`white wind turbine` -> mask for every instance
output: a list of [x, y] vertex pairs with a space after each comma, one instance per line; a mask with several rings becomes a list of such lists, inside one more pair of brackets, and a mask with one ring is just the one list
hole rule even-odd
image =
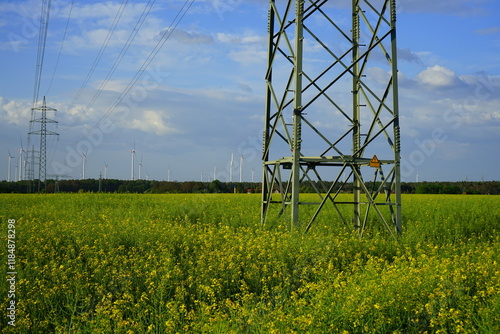
[[[24, 150], [22, 139], [20, 137], [20, 143], [21, 147], [19, 150], [19, 175], [18, 173], [19, 177], [18, 176], [19, 181], [23, 180], [25, 175], [23, 175], [23, 169], [25, 173], [26, 171], [26, 166], [28, 157], [28, 153], [25, 151]], [[26, 158], [23, 162], [23, 154], [26, 154]]]
[[12, 157], [10, 151], [8, 151], [9, 156], [8, 157], [8, 182], [11, 182], [11, 161], [13, 157], [14, 159], [13, 155]]
[[135, 176], [135, 169], [134, 171], [135, 163], [135, 141], [134, 144], [133, 150], [131, 150], [131, 180], [134, 180]]
[[230, 180], [228, 181], [232, 182], [233, 174], [234, 158], [234, 152], [233, 150], [231, 154], [230, 169]]
[[85, 168], [86, 164], [87, 152], [85, 153], [82, 152], [82, 180], [86, 179], [85, 178]]
[[104, 179], [107, 179], [107, 167], [108, 167], [107, 163], [105, 163], [104, 168]]
[[240, 156], [240, 171], [239, 180], [240, 184], [242, 182], [243, 170], [243, 156]]
[[138, 176], [138, 180], [142, 179], [141, 178], [142, 164], [142, 156], [141, 154], [141, 159], [138, 165], [139, 167]]
[[18, 179], [19, 181], [23, 180], [23, 156], [22, 156], [24, 151], [22, 147], [19, 150], [19, 168]]

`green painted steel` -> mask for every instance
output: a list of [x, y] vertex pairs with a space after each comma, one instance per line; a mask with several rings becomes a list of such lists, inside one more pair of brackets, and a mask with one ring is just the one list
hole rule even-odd
[[292, 179], [291, 208], [291, 224], [292, 228], [300, 228], [299, 212], [300, 174], [301, 143], [302, 113], [302, 95], [303, 53], [303, 21], [304, 1], [296, 1], [295, 38], [295, 54], [293, 55], [294, 65], [293, 79], [294, 83], [293, 94], [294, 94], [293, 103], [293, 111], [292, 120], [293, 128], [292, 162], [292, 168], [291, 175]]
[[[263, 225], [289, 212], [292, 229], [309, 230], [326, 205], [332, 205], [339, 216], [326, 218], [333, 223], [340, 222], [352, 227], [361, 234], [374, 219], [394, 235], [401, 233], [400, 140], [398, 96], [396, 30], [396, 4], [394, 0], [379, 1], [353, 0], [350, 10], [335, 4], [327, 4], [328, 0], [314, 1], [289, 0], [284, 2], [269, 1], [268, 61], [266, 75], [266, 94], [263, 141], [263, 175], [261, 215]], [[317, 192], [318, 200], [311, 202], [301, 201], [301, 186], [307, 186]], [[338, 202], [337, 195], [348, 187], [352, 187], [353, 201]], [[345, 205], [352, 206], [352, 218], [347, 217], [340, 208]], [[300, 208], [304, 205], [314, 206], [313, 214]]]

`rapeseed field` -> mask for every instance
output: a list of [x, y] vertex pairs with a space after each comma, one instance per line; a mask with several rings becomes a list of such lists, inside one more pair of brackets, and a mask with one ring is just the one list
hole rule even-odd
[[[286, 223], [277, 221], [266, 226], [260, 226], [260, 196], [247, 194], [203, 195], [74, 194], [28, 195], [2, 194], [0, 216], [2, 223], [0, 254], [4, 274], [15, 268], [15, 284], [4, 278], [0, 284], [0, 299], [2, 312], [1, 333], [500, 333], [500, 196], [440, 195], [407, 195], [403, 197], [403, 234], [397, 241], [382, 230], [373, 229], [362, 238], [344, 226], [334, 211], [322, 213], [307, 234], [291, 231]], [[8, 248], [9, 232], [15, 229], [15, 247]], [[15, 319], [8, 318], [11, 300], [15, 301]], [[7, 261], [15, 255], [15, 264], [9, 269]], [[15, 296], [8, 296], [14, 286]]]

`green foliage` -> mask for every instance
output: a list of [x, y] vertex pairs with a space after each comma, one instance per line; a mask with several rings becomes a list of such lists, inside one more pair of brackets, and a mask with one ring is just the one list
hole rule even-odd
[[466, 189], [462, 190], [460, 186], [456, 184], [433, 183], [424, 182], [416, 185], [415, 192], [417, 194], [462, 194]]
[[[209, 182], [188, 181], [180, 182], [137, 180], [133, 181], [112, 179], [86, 179], [84, 180], [48, 180], [44, 183], [24, 181], [12, 182], [0, 181], [0, 193], [23, 193], [44, 192], [48, 193], [63, 192], [69, 193], [86, 192], [131, 193], [233, 193], [235, 188], [237, 193], [253, 193], [261, 191], [261, 182], [223, 182], [216, 180]], [[464, 182], [439, 182], [401, 183], [401, 192], [407, 194], [413, 193], [420, 194], [483, 194], [500, 195], [500, 182], [496, 181], [482, 182]], [[316, 193], [315, 188], [325, 192], [331, 187], [332, 182], [303, 181], [300, 188], [300, 193]], [[340, 193], [353, 193], [352, 183], [347, 183], [341, 187]], [[379, 187], [380, 182], [373, 183], [369, 181], [365, 183], [368, 189], [375, 189]], [[333, 194], [340, 188], [337, 184], [333, 189]]]
[[[259, 222], [260, 195], [173, 194], [153, 195], [83, 193], [47, 195], [1, 195], [0, 220], [16, 219], [18, 313], [15, 328], [2, 324], [2, 333], [349, 333], [494, 333], [500, 332], [500, 238], [498, 232], [500, 196], [409, 195], [403, 197], [404, 233], [398, 242], [372, 229], [363, 240], [342, 225], [333, 209], [322, 214], [308, 234], [293, 232], [278, 223], [262, 227]], [[7, 281], [1, 280], [0, 291], [7, 291]], [[1, 259], [6, 259], [7, 247], [1, 247]], [[5, 310], [7, 301], [5, 292], [0, 307]]]

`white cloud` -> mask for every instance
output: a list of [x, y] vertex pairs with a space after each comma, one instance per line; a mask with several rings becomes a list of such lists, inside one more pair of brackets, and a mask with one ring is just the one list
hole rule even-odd
[[452, 70], [443, 67], [438, 65], [430, 67], [423, 71], [417, 75], [417, 79], [421, 84], [436, 87], [447, 87], [456, 85], [460, 80]]
[[[91, 4], [75, 4], [72, 11], [70, 24], [65, 44], [65, 52], [76, 53], [82, 49], [89, 49], [100, 48], [115, 20], [115, 16], [122, 6], [118, 3], [106, 2]], [[143, 51], [132, 48], [136, 46], [148, 46], [153, 47], [165, 33], [169, 34], [166, 27], [173, 18], [174, 10], [166, 17], [156, 17], [154, 12], [164, 9], [160, 6], [153, 6], [146, 20], [141, 24], [133, 43], [127, 54]], [[132, 4], [128, 2], [108, 42], [108, 48], [123, 46], [129, 38], [146, 6], [146, 2]], [[194, 31], [189, 31], [178, 28], [172, 32], [170, 40], [190, 44], [204, 44], [213, 42], [212, 36]], [[60, 19], [64, 20], [68, 17], [69, 6], [61, 12]]]
[[8, 124], [23, 125], [27, 126], [30, 119], [31, 109], [31, 105], [25, 102], [10, 100], [10, 101], [0, 96], [0, 121], [5, 124], [5, 122]]
[[265, 45], [266, 37], [254, 33], [250, 31], [248, 31], [240, 35], [236, 34], [232, 34], [220, 32], [216, 34], [217, 39], [222, 43], [237, 44], [256, 44]]
[[[423, 78], [432, 82], [433, 86], [429, 85], [431, 89], [422, 89], [421, 85], [408, 85], [400, 91], [400, 101], [401, 123], [404, 136], [415, 138], [425, 138], [425, 134], [434, 129], [440, 129], [450, 143], [450, 148], [455, 146], [458, 154], [469, 146], [455, 144], [454, 142], [470, 144], [471, 150], [475, 150], [476, 144], [488, 142], [493, 143], [498, 143], [498, 131], [500, 124], [500, 85], [495, 81], [496, 77], [487, 76], [483, 73], [473, 75], [463, 76], [457, 79], [454, 73], [443, 68], [435, 67], [434, 70], [426, 70]], [[446, 89], [440, 89], [444, 86], [435, 85], [436, 83], [445, 85]], [[416, 80], [421, 83], [422, 77]], [[447, 158], [452, 158], [448, 153]]]
[[31, 18], [35, 18], [40, 13], [41, 3], [40, 1], [32, 0], [27, 1], [16, 1], [8, 2], [6, 1], [0, 4], [0, 12], [13, 12], [26, 17]]
[[500, 111], [498, 107], [500, 99], [494, 99], [481, 101], [472, 97], [456, 100], [454, 103], [450, 104], [450, 110], [448, 113], [448, 119], [450, 119], [450, 123], [456, 127], [459, 127], [464, 125], [469, 126], [481, 126], [492, 125], [496, 122], [500, 122]]
[[267, 52], [263, 50], [259, 50], [248, 46], [249, 47], [244, 47], [237, 50], [232, 50], [229, 54], [229, 58], [236, 62], [246, 65], [264, 64], [267, 56]]
[[210, 44], [214, 42], [214, 40], [212, 36], [205, 34], [197, 32], [192, 31], [188, 31], [180, 29], [175, 29], [172, 33], [171, 37], [178, 41], [182, 43], [191, 44]]
[[[127, 3], [123, 9], [120, 2], [105, 1], [107, 2], [89, 3], [80, 3], [76, 2], [73, 6], [71, 15], [72, 19], [79, 21], [83, 23], [84, 21], [91, 24], [106, 25], [111, 25], [119, 10], [123, 10], [120, 19], [120, 25], [126, 25], [128, 24], [142, 13], [143, 9], [145, 8], [146, 2], [138, 3]], [[67, 18], [70, 6], [69, 4], [65, 7], [61, 7], [58, 12], [59, 12], [61, 18]]]
[[[106, 84], [103, 89], [107, 91], [115, 92], [117, 93], [121, 93], [127, 88], [127, 84], [128, 83], [123, 80], [108, 80]], [[93, 87], [97, 89], [100, 88], [104, 81], [100, 80], [93, 83]]]
[[217, 33], [216, 35], [218, 40], [223, 43], [234, 43], [239, 41], [239, 37], [233, 34], [223, 33]]
[[241, 41], [243, 42], [241, 43], [245, 43], [247, 44], [252, 43], [261, 44], [265, 41], [264, 40], [262, 36], [255, 35], [251, 35], [249, 36], [244, 36]]
[[152, 110], [144, 110], [140, 118], [135, 118], [127, 123], [129, 128], [141, 130], [145, 132], [152, 132], [158, 135], [162, 135], [178, 133], [181, 131], [167, 124], [165, 120], [169, 116], [162, 115], [161, 112], [156, 111]]
[[256, 34], [250, 31], [248, 31], [240, 35], [220, 32], [216, 34], [216, 37], [219, 42], [230, 45], [230, 48], [228, 52], [228, 57], [235, 62], [245, 65], [265, 64], [265, 60], [267, 56], [267, 52], [265, 48], [265, 37]]

